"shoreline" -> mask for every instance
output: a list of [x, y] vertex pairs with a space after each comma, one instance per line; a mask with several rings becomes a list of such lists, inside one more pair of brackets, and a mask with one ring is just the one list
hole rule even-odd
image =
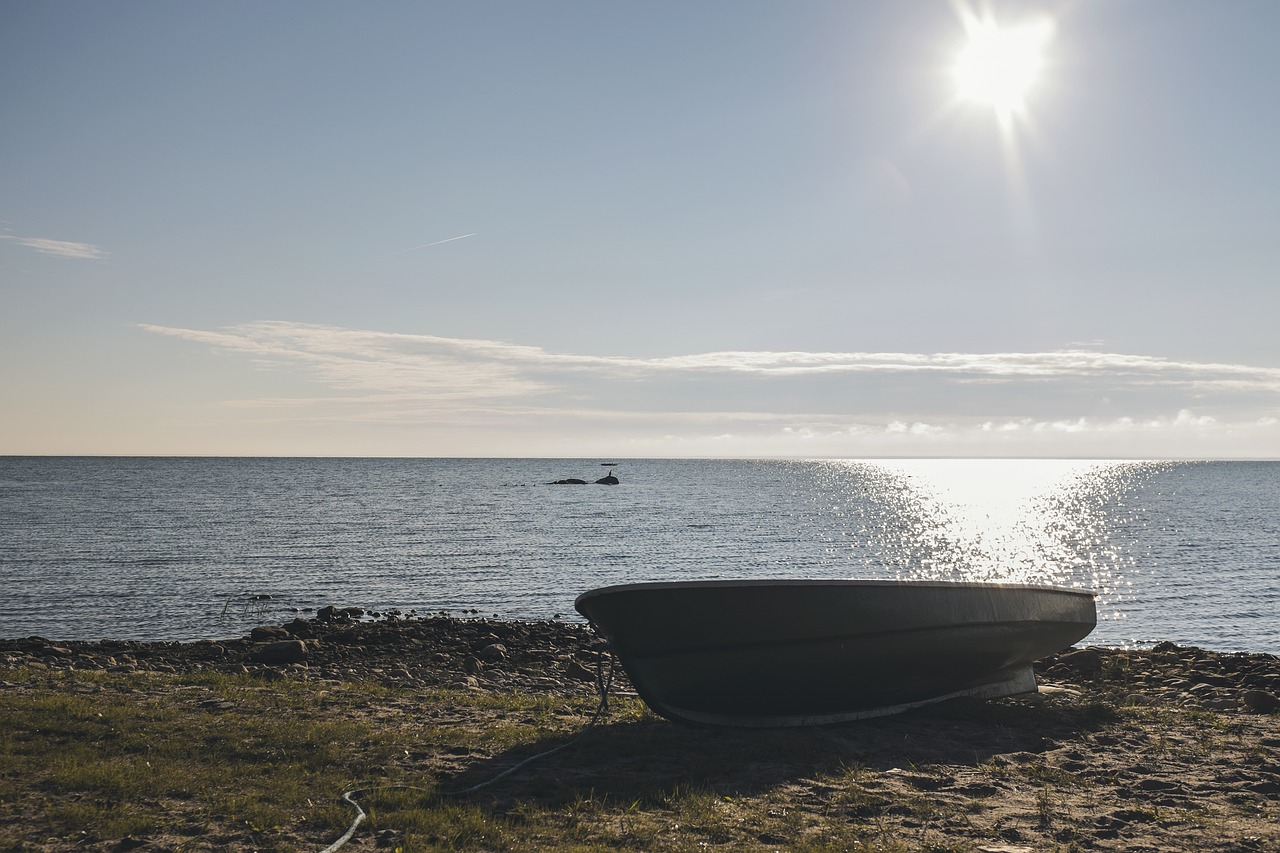
[[[1219, 653], [1164, 642], [1149, 649], [1075, 648], [1037, 662], [1038, 694], [994, 700], [954, 700], [892, 717], [811, 729], [755, 731], [691, 728], [648, 713], [619, 669], [606, 716], [578, 743], [460, 801], [443, 801], [440, 792], [472, 786], [582, 732], [596, 705], [600, 645], [587, 625], [441, 617], [364, 621], [335, 608], [314, 619], [256, 628], [250, 636], [219, 641], [167, 642], [0, 639], [0, 719], [20, 720], [25, 710], [86, 696], [144, 727], [170, 715], [179, 724], [256, 725], [265, 708], [289, 707], [286, 717], [363, 726], [365, 745], [324, 768], [346, 774], [366, 758], [368, 738], [391, 737], [404, 746], [389, 765], [367, 768], [388, 782], [426, 786], [435, 792], [411, 804], [382, 793], [377, 822], [358, 831], [349, 849], [526, 849], [573, 844], [589, 849], [738, 849], [1000, 850], [1262, 850], [1280, 847], [1280, 660], [1269, 654]], [[155, 799], [155, 827], [116, 836], [100, 816], [72, 832], [63, 815], [111, 796], [89, 789], [60, 789], [33, 756], [25, 772], [0, 769], [0, 848], [20, 850], [317, 849], [333, 842], [353, 816], [334, 790], [308, 790], [301, 803], [284, 803], [271, 831], [245, 829], [245, 819], [209, 806], [213, 793]], [[111, 741], [72, 732], [56, 750], [77, 746], [90, 757], [110, 751]], [[455, 843], [464, 829], [427, 829], [425, 812], [440, 820], [483, 822], [467, 844]], [[198, 753], [211, 735], [177, 729]], [[185, 836], [166, 828], [177, 816], [190, 820]], [[41, 749], [40, 725], [32, 721], [31, 741], [18, 741]]]

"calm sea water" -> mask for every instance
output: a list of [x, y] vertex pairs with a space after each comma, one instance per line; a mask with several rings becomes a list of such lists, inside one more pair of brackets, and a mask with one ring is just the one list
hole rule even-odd
[[2, 457], [0, 466], [0, 636], [40, 635], [60, 639], [188, 639], [236, 636], [256, 624], [279, 622], [328, 604], [386, 610], [575, 619], [573, 597], [594, 586], [647, 580], [794, 577], [1006, 580], [1091, 588], [1099, 593], [1100, 624], [1088, 642], [1135, 646], [1167, 640], [1221, 650], [1280, 651], [1280, 463], [1015, 460], [784, 461], [618, 460], [619, 486], [548, 485], [565, 476], [593, 480], [609, 472], [595, 460], [86, 458]]

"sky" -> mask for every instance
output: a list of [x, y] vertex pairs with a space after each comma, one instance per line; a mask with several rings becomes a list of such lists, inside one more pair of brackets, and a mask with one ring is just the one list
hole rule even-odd
[[[942, 0], [705, 0], [698, 2], [115, 2], [2, 3], [0, 11], [0, 454], [597, 457], [879, 457], [1280, 458], [1280, 50], [1280, 5], [1270, 0], [1075, 0], [982, 4]], [[960, 85], [956, 65], [977, 32], [1040, 32], [1026, 90], [993, 105]]]

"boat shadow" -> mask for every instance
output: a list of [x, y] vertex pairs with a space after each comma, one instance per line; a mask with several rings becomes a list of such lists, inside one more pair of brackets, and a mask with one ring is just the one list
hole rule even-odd
[[[690, 726], [652, 717], [611, 722], [606, 718], [578, 741], [466, 796], [502, 809], [519, 801], [553, 807], [580, 800], [585, 795], [627, 802], [659, 800], [674, 791], [695, 788], [734, 798], [762, 793], [795, 781], [834, 778], [862, 769], [877, 771], [918, 768], [930, 765], [980, 766], [1001, 755], [1042, 753], [1060, 742], [1099, 728], [1115, 718], [1114, 708], [1091, 703], [961, 698], [894, 716], [835, 725], [782, 729], [740, 729]], [[453, 777], [440, 780], [440, 791], [466, 791], [543, 752], [567, 745], [573, 734], [524, 744], [473, 764]]]

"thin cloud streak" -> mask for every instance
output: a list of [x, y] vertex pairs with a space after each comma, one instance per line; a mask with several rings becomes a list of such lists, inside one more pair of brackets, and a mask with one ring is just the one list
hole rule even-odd
[[385, 335], [300, 324], [266, 322], [234, 327], [220, 332], [141, 325], [144, 330], [210, 345], [216, 348], [250, 354], [258, 365], [269, 369], [294, 362], [304, 364], [323, 382], [336, 391], [353, 393], [366, 400], [378, 394], [443, 401], [521, 397], [548, 390], [545, 384], [521, 375], [518, 366], [491, 359], [467, 359], [442, 347], [428, 350], [403, 346], [410, 336]]
[[66, 258], [96, 260], [108, 257], [108, 252], [92, 244], [86, 243], [10, 235], [0, 235], [0, 239], [14, 242], [43, 254]]
[[392, 253], [393, 255], [400, 254], [425, 248], [439, 245], [476, 236], [478, 232], [474, 232], [466, 234], [460, 235], [396, 251]]
[[389, 374], [404, 366], [426, 367], [436, 363], [484, 365], [510, 375], [517, 372], [587, 372], [613, 378], [641, 378], [663, 373], [698, 374], [729, 373], [781, 378], [835, 374], [934, 374], [965, 383], [1082, 379], [1106, 379], [1140, 385], [1168, 385], [1200, 390], [1280, 392], [1280, 368], [1222, 363], [1181, 361], [1141, 355], [1074, 350], [1032, 353], [910, 353], [730, 351], [651, 358], [552, 353], [540, 347], [496, 341], [370, 331], [278, 321], [263, 321], [238, 325], [218, 332], [139, 324], [144, 330], [262, 356], [318, 363], [357, 359], [367, 368], [385, 367]]

